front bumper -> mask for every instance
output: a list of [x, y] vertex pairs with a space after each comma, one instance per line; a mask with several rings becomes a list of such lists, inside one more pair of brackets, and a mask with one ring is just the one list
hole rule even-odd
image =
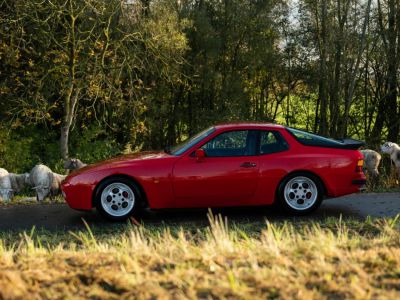
[[85, 184], [71, 184], [67, 182], [63, 182], [61, 186], [62, 194], [65, 200], [70, 207], [77, 210], [92, 210], [92, 198], [94, 186]]

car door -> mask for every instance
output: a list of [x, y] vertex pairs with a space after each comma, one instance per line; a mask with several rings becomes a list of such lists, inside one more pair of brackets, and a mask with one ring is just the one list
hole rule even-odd
[[255, 204], [271, 204], [275, 199], [276, 191], [280, 182], [287, 174], [288, 167], [293, 163], [293, 159], [290, 154], [289, 149], [289, 145], [280, 132], [272, 130], [260, 130], [259, 155], [259, 171], [260, 175], [259, 180], [259, 190], [258, 188]]
[[173, 172], [173, 186], [176, 205], [182, 207], [208, 207], [241, 205], [245, 204], [247, 200], [254, 196], [258, 183], [258, 157], [256, 152], [258, 140], [258, 132], [254, 130], [235, 130], [221, 133], [206, 143], [201, 148], [205, 153], [205, 157], [199, 161], [193, 153], [185, 156], [175, 164]]

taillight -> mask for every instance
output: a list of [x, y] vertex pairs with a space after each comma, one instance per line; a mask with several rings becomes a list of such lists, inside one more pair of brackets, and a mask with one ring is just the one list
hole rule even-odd
[[363, 171], [362, 167], [363, 168], [364, 161], [363, 159], [359, 159], [357, 162], [356, 172], [361, 172]]

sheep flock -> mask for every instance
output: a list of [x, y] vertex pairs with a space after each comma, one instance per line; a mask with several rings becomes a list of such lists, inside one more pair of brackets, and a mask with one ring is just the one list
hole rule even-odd
[[[0, 200], [6, 201], [10, 201], [15, 195], [17, 193], [28, 187], [32, 188], [36, 193], [36, 200], [41, 201], [48, 197], [52, 200], [54, 196], [61, 194], [61, 182], [65, 179], [67, 175], [62, 175], [54, 172], [48, 167], [42, 164], [36, 164], [29, 173], [18, 174], [10, 173], [5, 168], [0, 168]], [[69, 171], [82, 168], [87, 165], [75, 158], [72, 158], [65, 161], [64, 168]]]
[[[378, 169], [381, 159], [381, 155], [377, 152], [373, 150], [368, 149], [364, 149], [359, 151], [364, 155], [364, 172], [368, 173], [374, 179], [378, 179], [379, 173]], [[400, 147], [398, 144], [391, 142], [385, 142], [380, 148], [381, 152], [389, 155], [392, 163], [395, 166], [398, 177], [400, 174]]]

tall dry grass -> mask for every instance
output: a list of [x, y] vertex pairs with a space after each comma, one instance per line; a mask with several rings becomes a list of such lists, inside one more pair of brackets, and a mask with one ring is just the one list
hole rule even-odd
[[49, 239], [45, 242], [33, 232], [21, 234], [13, 243], [9, 238], [0, 239], [0, 299], [50, 299], [54, 298], [75, 299], [79, 298], [122, 299], [128, 298], [135, 299], [279, 299], [395, 299], [400, 297], [400, 234], [398, 224], [399, 218], [378, 220], [367, 219], [363, 222], [335, 220], [299, 224], [287, 222], [273, 224], [267, 221], [260, 232], [254, 233], [235, 224], [230, 225], [226, 219], [209, 214], [210, 225], [204, 229], [191, 230], [164, 227], [160, 230], [148, 229], [144, 226], [129, 226], [121, 233], [100, 238], [88, 227], [87, 231], [70, 232], [67, 239], [53, 243]]
[[374, 178], [368, 174], [366, 174], [367, 178], [367, 191], [370, 192], [395, 191], [400, 191], [400, 187], [399, 182], [400, 177], [393, 163], [388, 156], [389, 155], [384, 155], [379, 168], [379, 174], [378, 178]]

